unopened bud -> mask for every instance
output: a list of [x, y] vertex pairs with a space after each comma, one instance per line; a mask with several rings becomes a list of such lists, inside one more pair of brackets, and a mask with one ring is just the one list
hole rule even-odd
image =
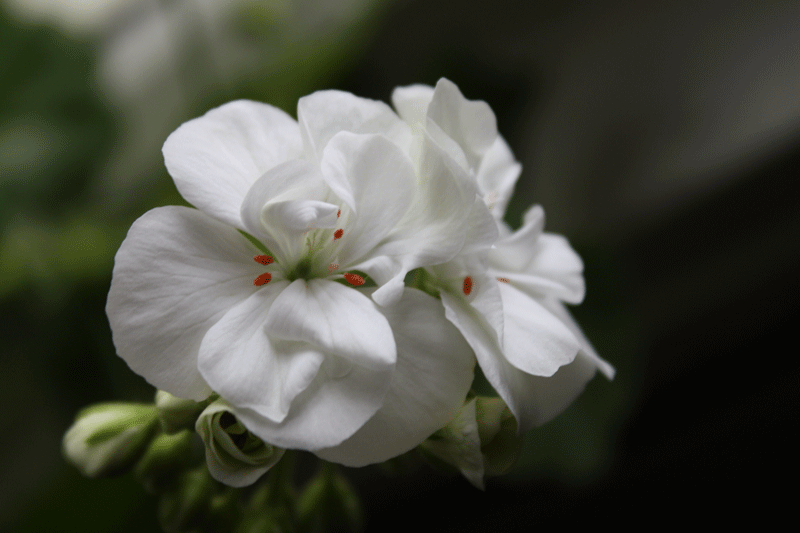
[[179, 398], [165, 391], [160, 390], [156, 392], [155, 401], [158, 417], [164, 432], [171, 434], [180, 432], [181, 430], [193, 428], [196, 422], [197, 418], [206, 406], [206, 402], [197, 402], [193, 400]]
[[195, 427], [205, 444], [208, 469], [212, 476], [219, 481], [233, 487], [240, 487], [252, 484], [283, 457], [284, 450], [265, 443], [250, 432], [236, 417], [227, 403], [220, 398], [208, 406], [198, 418]]
[[132, 465], [142, 454], [158, 427], [154, 405], [126, 403], [105, 403], [87, 407], [78, 414], [75, 421], [65, 434], [62, 443], [63, 452], [66, 458], [78, 468], [85, 476], [92, 477], [110, 476], [121, 473]]
[[520, 455], [522, 447], [522, 438], [518, 433], [518, 428], [516, 420], [508, 407], [500, 397], [476, 397], [476, 418], [481, 444], [481, 450], [484, 460], [484, 475], [498, 475], [507, 472], [516, 462]]
[[199, 447], [199, 442], [195, 442], [196, 437], [193, 431], [185, 430], [176, 434], [169, 434], [161, 433], [153, 439], [134, 469], [134, 475], [138, 481], [142, 483], [146, 489], [152, 492], [157, 492], [166, 486], [182, 471], [200, 462], [202, 456], [193, 449], [195, 444]]
[[484, 489], [484, 467], [475, 408], [477, 399], [473, 398], [463, 405], [455, 417], [444, 427], [434, 433], [419, 446], [421, 451], [456, 468], [471, 484], [480, 489]]
[[499, 398], [476, 397], [466, 402], [454, 419], [446, 426], [436, 432], [419, 446], [421, 451], [458, 469], [471, 484], [480, 489], [484, 489], [484, 476], [502, 474], [510, 469], [519, 457], [522, 445], [522, 439], [517, 433], [516, 421], [505, 403]]

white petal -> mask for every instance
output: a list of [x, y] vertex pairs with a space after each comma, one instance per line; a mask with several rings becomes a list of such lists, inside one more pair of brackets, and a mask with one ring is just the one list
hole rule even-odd
[[499, 283], [502, 299], [504, 322], [504, 342], [503, 349], [506, 359], [514, 366], [528, 374], [547, 377], [552, 375], [561, 367], [573, 361], [581, 347], [579, 342], [566, 325], [535, 300], [506, 283]]
[[276, 423], [247, 408], [235, 408], [235, 414], [251, 432], [266, 442], [284, 448], [308, 450], [315, 450], [338, 445], [366, 423], [382, 405], [391, 381], [393, 367], [382, 371], [374, 371], [355, 365], [345, 375], [337, 377], [330, 367], [335, 365], [331, 360], [336, 356], [326, 356], [326, 360], [313, 383], [294, 399], [288, 416], [280, 423]]
[[240, 207], [249, 188], [264, 172], [281, 163], [299, 156], [302, 152], [302, 144], [298, 124], [282, 110], [262, 103], [238, 100], [211, 110], [201, 117], [186, 122], [170, 135], [164, 144], [163, 151], [166, 166], [182, 196], [207, 214], [240, 229], [244, 229], [240, 217]]
[[280, 224], [282, 230], [301, 235], [311, 229], [335, 227], [339, 209], [337, 205], [315, 200], [289, 200], [280, 202], [273, 202], [266, 205], [262, 213], [263, 218], [267, 227]]
[[491, 266], [498, 270], [517, 272], [523, 272], [532, 261], [537, 251], [537, 244], [544, 226], [544, 212], [541, 206], [533, 205], [525, 214], [523, 225], [518, 230], [507, 236], [498, 240], [494, 248], [489, 254]]
[[417, 84], [409, 86], [395, 88], [392, 94], [392, 102], [399, 116], [409, 124], [425, 124], [428, 107], [433, 97], [434, 88], [426, 85]]
[[[526, 347], [521, 341], [525, 336], [525, 332], [519, 332], [520, 317], [509, 317], [504, 313], [506, 320], [503, 331], [504, 343], [510, 345], [501, 347], [496, 330], [488, 324], [485, 315], [464, 299], [442, 291], [441, 295], [447, 317], [462, 333], [467, 341], [474, 350], [479, 364], [486, 378], [506, 403], [518, 421], [520, 433], [547, 421], [555, 409], [558, 403], [547, 404], [548, 399], [539, 397], [536, 391], [536, 384], [548, 378], [534, 376], [523, 371], [511, 364], [507, 358], [509, 351], [512, 358], [524, 360], [524, 356], [530, 356], [532, 350], [537, 350], [536, 346]], [[502, 305], [505, 312], [506, 299], [504, 296]], [[514, 305], [513, 297], [509, 304]]]
[[480, 364], [483, 355], [490, 354], [494, 357], [505, 358], [502, 353], [502, 303], [499, 293], [499, 289], [495, 288], [492, 292], [487, 292], [486, 298], [495, 304], [493, 312], [488, 304], [481, 305], [481, 310], [477, 309], [463, 297], [444, 291], [440, 294], [445, 310], [447, 319], [451, 321], [463, 335], [475, 352]]
[[566, 302], [576, 304], [582, 302], [585, 292], [585, 284], [582, 274], [556, 277], [551, 274], [545, 275], [519, 274], [506, 271], [492, 270], [496, 277], [506, 279], [513, 286], [533, 298], [554, 297]]
[[[326, 227], [335, 222], [335, 216], [338, 208], [329, 205], [320, 210], [320, 205], [315, 204], [317, 208], [295, 202], [322, 202], [329, 192], [317, 167], [309, 162], [301, 160], [293, 160], [277, 166], [269, 170], [254, 183], [247, 193], [241, 204], [241, 217], [245, 230], [260, 240], [274, 253], [278, 254], [284, 260], [296, 260], [295, 254], [302, 246], [302, 239], [297, 236], [304, 231], [291, 227], [292, 223], [296, 226], [303, 225], [302, 219], [308, 219], [308, 214]], [[289, 220], [283, 220], [282, 216], [287, 216]], [[312, 208], [304, 210], [304, 206]]]
[[525, 431], [530, 428], [539, 426], [551, 420], [561, 413], [578, 397], [597, 370], [596, 362], [582, 350], [572, 363], [561, 367], [552, 377], [543, 377], [526, 374], [512, 367], [506, 369], [509, 382], [513, 384], [515, 400], [519, 403], [520, 415], [515, 415], [520, 423], [520, 432]]
[[544, 299], [541, 302], [550, 312], [561, 320], [572, 332], [581, 343], [581, 353], [586, 357], [610, 380], [614, 378], [616, 372], [613, 366], [599, 356], [596, 351], [573, 318], [564, 304], [554, 299]]
[[567, 239], [560, 235], [543, 233], [538, 240], [537, 253], [527, 268], [526, 272], [545, 277], [558, 283], [564, 289], [559, 293], [554, 295], [567, 302], [577, 304], [583, 300], [585, 293], [585, 284], [583, 276], [583, 261], [570, 245]]
[[478, 258], [482, 264], [486, 264], [488, 259], [488, 254], [499, 236], [498, 226], [491, 213], [481, 198], [476, 197], [471, 209], [467, 224], [465, 241], [463, 247], [459, 253], [459, 256], [474, 256]]
[[382, 309], [394, 332], [398, 348], [398, 357], [390, 388], [382, 407], [360, 430], [337, 447], [314, 452], [321, 458], [349, 466], [362, 466], [383, 461], [412, 449], [436, 430], [446, 425], [458, 412], [472, 383], [474, 363], [472, 351], [457, 330], [445, 319], [442, 307], [437, 300], [415, 289], [406, 289], [402, 298], [396, 305]]
[[252, 282], [264, 269], [251, 259], [260, 252], [235, 229], [219, 222], [194, 209], [172, 206], [151, 210], [134, 223], [116, 255], [112, 282], [106, 308], [118, 354], [138, 373], [156, 387], [183, 398], [204, 399], [211, 391], [197, 369], [198, 351], [204, 335], [228, 310], [257, 290]]
[[437, 84], [430, 104], [428, 108], [428, 117], [436, 123], [448, 135], [457, 142], [466, 155], [470, 167], [477, 172], [480, 160], [495, 141], [497, 134], [496, 118], [487, 102], [467, 100], [460, 91], [457, 86], [443, 77]]
[[316, 92], [299, 100], [298, 105], [298, 118], [307, 158], [312, 161], [319, 161], [328, 142], [338, 133], [342, 131], [367, 134], [381, 134], [402, 148], [405, 153], [411, 142], [411, 129], [394, 112], [389, 106], [381, 102], [358, 97], [346, 92], [329, 90]]
[[392, 285], [383, 286], [373, 294], [373, 299], [381, 305], [391, 305], [402, 293], [398, 280], [402, 280], [407, 272], [417, 267], [440, 264], [452, 259], [463, 247], [476, 195], [476, 187], [470, 177], [428, 137], [424, 144], [418, 171], [419, 175], [416, 197], [410, 209], [380, 246], [373, 251], [374, 256], [384, 255], [394, 259], [401, 268], [395, 274]]
[[517, 420], [520, 433], [535, 426], [538, 420], [536, 410], [530, 397], [529, 379], [533, 377], [512, 366], [505, 358], [497, 337], [480, 314], [463, 299], [442, 292], [441, 296], [447, 318], [459, 329], [474, 351], [478, 362], [485, 377], [509, 407]]
[[321, 165], [324, 178], [334, 192], [350, 205], [352, 212], [340, 244], [339, 257], [340, 265], [352, 264], [373, 249], [383, 237], [392, 230], [405, 214], [414, 196], [417, 176], [410, 160], [397, 146], [379, 135], [363, 135], [341, 132], [330, 141], [325, 149]]
[[491, 147], [484, 155], [477, 171], [477, 179], [479, 188], [496, 219], [500, 220], [504, 217], [507, 206], [522, 169], [521, 165], [515, 160], [513, 154], [504, 139], [499, 134]]
[[205, 336], [200, 349], [199, 368], [209, 385], [227, 401], [238, 408], [248, 408], [275, 422], [281, 422], [286, 416], [295, 397], [307, 388], [316, 376], [325, 357], [319, 349], [304, 343], [289, 342], [269, 337], [264, 327], [268, 316], [276, 300], [289, 284], [284, 281], [275, 281], [229, 311]]
[[544, 221], [544, 214], [539, 206], [534, 206], [526, 213], [524, 225], [511, 235], [499, 240], [489, 254], [490, 265], [497, 276], [508, 279], [514, 286], [534, 297], [551, 296], [572, 303], [581, 303], [585, 293], [585, 285], [583, 277], [583, 262], [564, 237], [542, 232]]
[[391, 367], [395, 364], [397, 352], [391, 329], [386, 319], [371, 300], [359, 291], [332, 281], [320, 279], [295, 280], [271, 305], [264, 329], [272, 336], [290, 341], [299, 341], [313, 344], [326, 353], [340, 356], [360, 366], [374, 370], [383, 370]]

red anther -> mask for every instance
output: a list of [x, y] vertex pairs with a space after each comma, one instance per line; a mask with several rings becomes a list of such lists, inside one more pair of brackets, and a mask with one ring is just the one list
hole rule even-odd
[[333, 239], [335, 241], [341, 238], [342, 237], [344, 232], [343, 229], [338, 229], [334, 232]]
[[337, 213], [337, 220], [340, 217], [341, 213], [341, 209], [339, 209]]
[[339, 264], [336, 262], [331, 262], [328, 266], [329, 273], [339, 269]]
[[472, 291], [473, 286], [473, 282], [472, 277], [468, 276], [464, 278], [463, 283], [462, 289], [464, 294], [468, 296]]
[[510, 283], [510, 280], [507, 278], [503, 277], [499, 277], [498, 276], [497, 281], [505, 283]]
[[364, 285], [365, 281], [363, 277], [359, 275], [350, 273], [344, 273], [344, 279], [352, 285], [357, 286]]
[[268, 265], [273, 263], [274, 261], [273, 257], [268, 255], [258, 255], [253, 258], [255, 261], [264, 265]]
[[269, 273], [264, 273], [257, 277], [253, 282], [255, 286], [262, 286], [270, 282], [273, 276]]

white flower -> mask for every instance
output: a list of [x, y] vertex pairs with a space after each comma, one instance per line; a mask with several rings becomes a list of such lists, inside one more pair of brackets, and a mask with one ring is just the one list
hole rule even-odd
[[501, 221], [521, 168], [497, 130], [494, 114], [485, 102], [467, 100], [452, 82], [442, 78], [434, 88], [418, 85], [396, 89], [392, 100], [399, 113], [408, 123], [424, 130], [473, 179], [482, 202], [476, 202], [471, 212], [467, 243], [453, 260], [429, 269], [438, 283], [448, 319], [455, 324], [475, 351], [481, 369], [516, 417], [521, 431], [546, 422], [558, 414], [575, 398], [598, 368], [611, 379], [615, 370], [597, 355], [561, 302], [580, 303], [584, 295], [583, 264], [564, 237], [542, 233], [543, 211], [537, 205], [526, 214], [523, 227], [513, 234]]
[[[168, 207], [153, 209], [135, 222], [117, 254], [107, 308], [117, 352], [132, 368], [160, 389], [182, 398], [200, 400], [217, 391], [248, 429], [265, 442], [279, 447], [305, 449], [349, 466], [381, 461], [412, 448], [456, 414], [471, 383], [473, 359], [469, 347], [446, 319], [436, 299], [402, 284], [408, 270], [451, 260], [463, 246], [475, 191], [462, 172], [427, 136], [416, 134], [387, 105], [333, 90], [303, 97], [298, 106], [298, 123], [273, 106], [246, 101], [231, 102], [181, 126], [164, 143], [165, 163], [181, 195], [198, 208]], [[241, 233], [246, 232], [265, 248], [260, 249]], [[367, 288], [365, 274], [379, 286]]]

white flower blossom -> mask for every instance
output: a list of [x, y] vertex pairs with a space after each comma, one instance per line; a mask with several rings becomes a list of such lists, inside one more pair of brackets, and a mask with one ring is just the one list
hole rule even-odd
[[246, 101], [231, 102], [179, 127], [164, 144], [165, 163], [179, 191], [196, 209], [172, 206], [153, 209], [135, 222], [117, 254], [107, 308], [117, 352], [132, 368], [155, 386], [178, 397], [202, 400], [215, 391], [230, 404], [233, 414], [258, 438], [277, 447], [311, 450], [322, 457], [352, 466], [381, 461], [409, 450], [449, 421], [460, 407], [472, 380], [473, 356], [468, 344], [447, 320], [437, 299], [403, 285], [407, 271], [451, 260], [464, 246], [475, 189], [464, 172], [424, 132], [414, 131], [385, 104], [336, 91], [324, 91], [300, 99], [297, 121], [270, 105]]
[[[452, 82], [442, 78], [434, 88], [421, 85], [397, 88], [393, 94], [393, 102], [401, 117], [414, 127], [422, 129], [474, 180], [481, 200], [473, 205], [466, 244], [453, 260], [430, 268], [440, 289], [447, 316], [458, 328], [475, 351], [480, 366], [489, 381], [514, 414], [522, 432], [550, 420], [564, 409], [580, 392], [598, 368], [611, 379], [614, 369], [596, 354], [562, 303], [581, 303], [584, 294], [583, 263], [562, 236], [543, 233], [543, 210], [537, 205], [527, 212], [522, 229], [512, 233], [502, 220], [521, 167], [498, 132], [494, 114], [485, 102], [467, 100]], [[484, 244], [493, 241], [491, 249]]]

